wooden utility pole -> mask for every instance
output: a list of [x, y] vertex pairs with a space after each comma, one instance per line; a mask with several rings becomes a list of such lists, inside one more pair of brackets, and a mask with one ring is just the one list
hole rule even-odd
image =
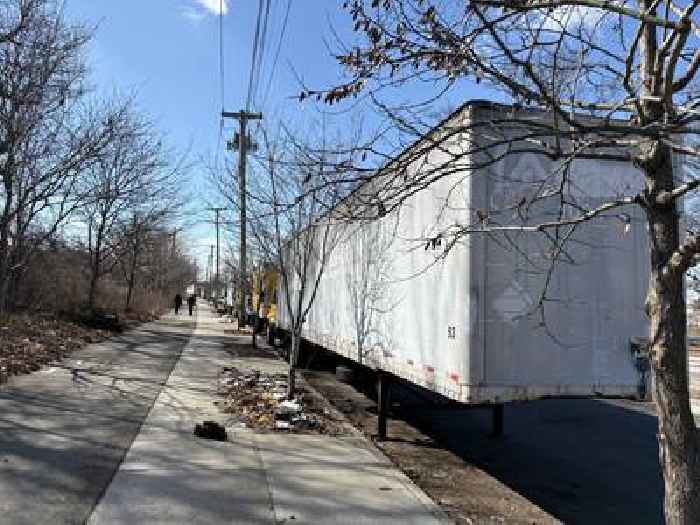
[[225, 208], [217, 208], [210, 208], [208, 209], [215, 212], [216, 238], [216, 262], [215, 277], [214, 284], [215, 282], [216, 291], [214, 295], [215, 303], [215, 308], [219, 309], [218, 308], [219, 297], [220, 289], [220, 243], [219, 225], [220, 225], [219, 215], [221, 211], [225, 210]]
[[239, 326], [245, 326], [246, 304], [245, 288], [246, 276], [246, 245], [247, 241], [246, 230], [246, 171], [247, 153], [249, 149], [255, 149], [255, 145], [249, 139], [247, 133], [247, 124], [249, 120], [258, 120], [262, 119], [262, 114], [242, 110], [238, 112], [222, 112], [222, 118], [233, 118], [238, 120], [240, 127], [238, 135], [234, 140], [229, 143], [230, 149], [237, 149], [239, 154], [238, 170], [239, 184], [240, 228], [240, 245], [239, 270], [240, 274], [239, 283], [240, 288], [239, 299]]
[[214, 249], [214, 245], [210, 245], [209, 266], [209, 283], [210, 287], [209, 290], [210, 294], [210, 299], [212, 298], [213, 294], [213, 267]]

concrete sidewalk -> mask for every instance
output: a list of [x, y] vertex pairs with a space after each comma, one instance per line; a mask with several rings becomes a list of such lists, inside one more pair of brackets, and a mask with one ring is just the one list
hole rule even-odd
[[223, 333], [230, 325], [219, 322], [209, 308], [200, 303], [195, 332], [155, 403], [119, 470], [89, 520], [90, 524], [136, 523], [269, 524], [289, 523], [324, 524], [433, 524], [446, 522], [444, 517], [430, 499], [361, 436], [337, 437], [273, 433], [259, 434], [245, 428], [229, 429], [229, 441], [223, 443], [195, 438], [192, 433], [195, 423], [209, 418], [225, 423], [225, 418], [212, 403], [220, 367], [230, 365], [284, 372], [287, 366], [281, 361], [251, 357], [234, 357], [225, 346], [243, 338]]
[[34, 373], [10, 378], [8, 383], [0, 386], [0, 522], [4, 525], [61, 524], [81, 524], [85, 522], [119, 466], [190, 337], [194, 324], [189, 318], [165, 316], [161, 321], [141, 325], [100, 343], [91, 344], [60, 361], [51, 364]]

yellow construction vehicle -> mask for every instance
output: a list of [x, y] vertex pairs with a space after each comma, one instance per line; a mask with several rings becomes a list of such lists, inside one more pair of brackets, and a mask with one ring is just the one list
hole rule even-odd
[[272, 266], [255, 272], [253, 276], [253, 281], [252, 306], [258, 317], [267, 325], [275, 323], [277, 312], [277, 294], [278, 272]]

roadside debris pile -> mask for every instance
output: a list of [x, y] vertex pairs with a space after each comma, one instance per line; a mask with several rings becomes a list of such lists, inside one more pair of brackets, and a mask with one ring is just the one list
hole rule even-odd
[[0, 324], [0, 383], [5, 382], [9, 376], [24, 374], [38, 370], [41, 366], [60, 359], [89, 343], [101, 341], [109, 337], [110, 333], [105, 330], [86, 328], [71, 322], [60, 320], [47, 316], [15, 316], [3, 320]]
[[218, 389], [218, 394], [224, 396], [225, 400], [215, 402], [224, 412], [235, 415], [239, 422], [252, 429], [298, 432], [327, 433], [340, 433], [339, 426], [328, 409], [319, 406], [310, 393], [302, 391], [292, 400], [287, 400], [287, 374], [269, 374], [257, 370], [243, 371], [233, 367], [225, 367], [220, 374]]
[[202, 421], [204, 423], [195, 425], [194, 434], [197, 437], [221, 441], [227, 441], [227, 434], [225, 428], [216, 422], [214, 421]]

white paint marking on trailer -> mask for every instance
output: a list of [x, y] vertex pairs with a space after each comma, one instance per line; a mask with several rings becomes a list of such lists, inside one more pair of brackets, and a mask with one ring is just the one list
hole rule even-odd
[[529, 295], [516, 280], [513, 280], [508, 288], [506, 288], [500, 296], [494, 299], [493, 304], [501, 317], [507, 322], [512, 325], [516, 324], [517, 319], [523, 316], [526, 312], [530, 310], [534, 304], [532, 299]]

